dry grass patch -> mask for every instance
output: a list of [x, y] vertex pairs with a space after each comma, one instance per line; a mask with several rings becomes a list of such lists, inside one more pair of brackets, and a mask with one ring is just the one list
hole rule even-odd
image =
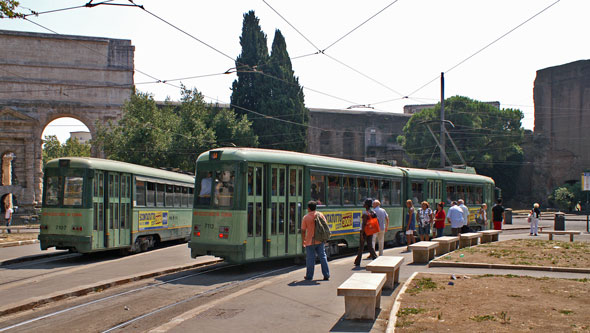
[[478, 246], [465, 248], [458, 250], [437, 259], [437, 260], [457, 262], [522, 265], [546, 266], [561, 267], [590, 268], [590, 242], [569, 242], [541, 240], [521, 239], [514, 239], [512, 240], [482, 244]]
[[36, 240], [38, 237], [38, 233], [14, 233], [14, 232], [10, 234], [4, 233], [0, 234], [0, 243], [4, 243], [11, 242], [29, 240]]
[[573, 280], [567, 279], [537, 278], [506, 275], [456, 276], [455, 280], [449, 275], [440, 275], [421, 273], [416, 276], [407, 290], [401, 297], [401, 305], [397, 315], [396, 332], [438, 332], [442, 331], [465, 332], [503, 332], [526, 331], [555, 332], [590, 332], [590, 297], [590, 279]]

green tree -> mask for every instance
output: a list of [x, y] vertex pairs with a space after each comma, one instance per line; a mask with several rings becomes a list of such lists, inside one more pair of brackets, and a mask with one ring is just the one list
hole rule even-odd
[[43, 149], [42, 157], [43, 155], [43, 166], [52, 159], [63, 157], [71, 157], [75, 156], [82, 157], [89, 157], [91, 152], [91, 148], [90, 144], [84, 143], [80, 143], [77, 138], [70, 138], [63, 144], [61, 144], [55, 135], [45, 136], [44, 142]]
[[298, 81], [294, 74], [284, 38], [280, 31], [276, 30], [273, 41], [271, 55], [268, 54], [267, 39], [259, 24], [259, 20], [255, 15], [254, 10], [244, 14], [244, 18], [240, 43], [243, 50], [236, 60], [237, 78], [232, 85], [232, 93], [231, 102], [237, 114], [247, 114], [246, 109], [263, 114], [263, 116], [252, 116], [254, 132], [258, 135], [262, 147], [269, 148], [299, 151], [305, 151], [306, 145], [307, 125], [309, 117], [309, 113], [304, 104], [304, 95]]
[[163, 106], [158, 106], [150, 94], [138, 92], [132, 95], [130, 100], [124, 105], [122, 118], [116, 123], [97, 124], [97, 134], [93, 144], [104, 151], [107, 158], [154, 167], [174, 167], [190, 172], [194, 171], [196, 158], [204, 151], [222, 146], [232, 145], [237, 146], [256, 146], [258, 141], [246, 116], [237, 117], [233, 111], [212, 106], [204, 102], [203, 97], [196, 89], [190, 90], [182, 87], [180, 105], [166, 102]]
[[[478, 173], [492, 177], [508, 199], [515, 191], [515, 178], [519, 171], [523, 158], [523, 151], [521, 145], [524, 135], [524, 129], [520, 126], [523, 115], [520, 110], [512, 109], [499, 109], [490, 104], [459, 96], [455, 96], [445, 100], [445, 119], [451, 121], [455, 127], [447, 126], [448, 131], [468, 165], [475, 167]], [[403, 129], [405, 135], [398, 137], [398, 142], [402, 145], [413, 160], [412, 164], [417, 167], [438, 167], [440, 163], [440, 154], [434, 139], [425, 125], [429, 124], [435, 133], [438, 133], [440, 117], [440, 103], [433, 108], [423, 110], [413, 115]], [[460, 164], [460, 159], [451, 145], [447, 143], [447, 154], [453, 163]]]
[[571, 192], [569, 188], [564, 186], [565, 187], [560, 187], [556, 188], [550, 196], [549, 199], [556, 203], [560, 210], [566, 211], [570, 211], [574, 209], [573, 208], [576, 202], [574, 193]]
[[16, 10], [19, 5], [19, 2], [14, 0], [0, 0], [0, 18], [18, 18], [23, 17], [23, 14], [19, 12]]
[[309, 118], [309, 111], [304, 104], [304, 94], [296, 76], [295, 76], [287, 49], [286, 42], [281, 32], [277, 29], [274, 36], [269, 64], [265, 68], [265, 72], [270, 74], [269, 80], [270, 98], [263, 101], [261, 110], [263, 114], [272, 116], [285, 121], [278, 121], [274, 119], [256, 119], [255, 123], [261, 122], [260, 128], [265, 132], [256, 132], [260, 137], [260, 143], [264, 147], [304, 152], [306, 148], [307, 125]]

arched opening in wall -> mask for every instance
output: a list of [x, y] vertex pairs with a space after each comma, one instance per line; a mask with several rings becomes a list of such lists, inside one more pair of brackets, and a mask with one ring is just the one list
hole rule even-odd
[[322, 131], [320, 135], [319, 146], [320, 144], [320, 154], [325, 155], [329, 155], [333, 152], [332, 151], [331, 132], [327, 131]]
[[14, 194], [10, 193], [8, 193], [3, 195], [0, 199], [0, 210], [3, 221], [6, 213], [6, 209], [9, 207], [13, 209], [13, 215], [18, 209], [18, 202], [17, 198]]
[[43, 165], [52, 159], [61, 157], [72, 156], [91, 156], [91, 149], [90, 140], [92, 139], [90, 130], [84, 123], [77, 119], [69, 117], [62, 117], [54, 120], [47, 124], [42, 133], [43, 149]]

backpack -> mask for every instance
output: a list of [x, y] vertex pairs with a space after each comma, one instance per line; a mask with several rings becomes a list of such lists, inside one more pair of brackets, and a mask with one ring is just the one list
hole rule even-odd
[[316, 241], [323, 242], [321, 243], [325, 242], [330, 239], [331, 233], [329, 227], [325, 218], [322, 214], [317, 214], [316, 212], [314, 220], [315, 227], [313, 239]]
[[372, 235], [380, 231], [379, 223], [376, 214], [372, 209], [368, 213], [368, 217], [367, 222], [364, 229], [364, 233], [368, 236]]

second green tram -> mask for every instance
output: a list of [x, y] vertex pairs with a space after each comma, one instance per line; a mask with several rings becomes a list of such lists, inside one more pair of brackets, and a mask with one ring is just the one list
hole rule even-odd
[[83, 253], [117, 249], [134, 252], [145, 251], [159, 241], [178, 240], [188, 240], [190, 234], [194, 185], [194, 177], [188, 175], [121, 162], [96, 158], [68, 157], [49, 161], [44, 170], [44, 186], [39, 238], [42, 251], [52, 247]]
[[403, 168], [349, 160], [284, 151], [249, 148], [222, 148], [203, 153], [197, 159], [192, 230], [189, 246], [193, 258], [202, 255], [212, 255], [221, 257], [230, 262], [238, 263], [300, 256], [304, 254], [301, 236], [301, 220], [307, 212], [307, 201], [312, 200], [318, 201], [318, 208], [327, 218], [332, 234], [326, 248], [329, 254], [337, 254], [342, 247], [354, 248], [359, 246], [359, 233], [364, 198], [379, 199], [390, 217], [390, 224], [385, 236], [386, 241], [404, 242], [403, 232], [406, 200], [411, 198], [419, 208], [420, 201], [428, 201], [432, 207], [435, 202], [464, 198], [472, 213], [483, 201], [492, 207], [494, 183], [491, 178], [469, 173]]

